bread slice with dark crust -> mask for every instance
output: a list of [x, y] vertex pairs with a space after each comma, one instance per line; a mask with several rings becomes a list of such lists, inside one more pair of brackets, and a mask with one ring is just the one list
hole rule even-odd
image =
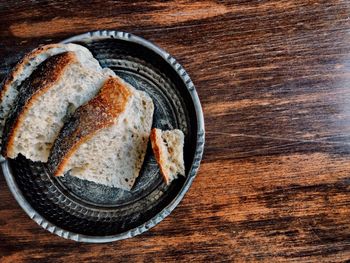
[[86, 48], [80, 45], [70, 43], [66, 44], [59, 43], [55, 44], [41, 45], [24, 56], [11, 71], [0, 87], [0, 136], [1, 138], [5, 121], [14, 105], [19, 92], [19, 89], [23, 87], [22, 83], [37, 69], [37, 67], [47, 59], [53, 56], [66, 52], [73, 52], [76, 54], [86, 67], [93, 67], [95, 68], [99, 66], [98, 62], [93, 57], [90, 51]]
[[67, 174], [85, 180], [111, 187], [117, 187], [126, 190], [130, 190], [138, 177], [145, 157], [153, 118], [154, 106], [151, 98], [147, 93], [137, 90], [129, 84], [117, 77], [112, 77], [105, 83], [96, 97], [77, 109], [61, 130], [51, 150], [48, 165], [52, 173], [56, 176]]
[[[0, 102], [2, 101], [6, 93], [11, 87], [15, 81], [19, 82], [16, 84], [19, 85], [23, 79], [17, 81], [18, 76], [22, 74], [28, 66], [33, 66], [33, 61], [35, 61], [40, 55], [45, 54], [51, 51], [48, 56], [54, 55], [65, 52], [75, 50], [71, 47], [79, 46], [74, 44], [50, 44], [46, 45], [43, 45], [33, 50], [24, 56], [16, 65], [10, 73], [5, 80], [0, 93]], [[55, 49], [57, 49], [53, 52], [51, 52]], [[43, 61], [39, 61], [41, 62], [37, 64], [39, 64]]]
[[92, 56], [90, 52], [65, 52], [50, 57], [40, 64], [22, 84], [17, 88], [18, 94], [5, 125], [2, 153], [6, 158], [16, 158], [19, 153], [23, 155], [28, 159], [35, 161], [47, 162], [50, 150], [62, 126], [67, 115], [92, 98], [97, 94], [105, 80], [116, 74], [109, 69], [102, 69], [98, 62]]
[[16, 131], [23, 121], [25, 114], [28, 109], [37, 99], [37, 98], [53, 85], [57, 82], [65, 68], [70, 64], [77, 60], [73, 52], [67, 52], [51, 57], [39, 66], [37, 70], [21, 85], [25, 92], [20, 92], [17, 99], [15, 107], [12, 111], [6, 122], [4, 130], [2, 153], [3, 156], [7, 157], [13, 153], [13, 145]]
[[65, 167], [70, 158], [76, 151], [79, 146], [93, 136], [97, 132], [103, 128], [113, 125], [120, 114], [124, 112], [132, 94], [130, 90], [116, 77], [111, 77], [105, 82], [97, 96], [77, 109], [62, 129], [52, 148], [48, 163], [55, 176], [63, 175]]

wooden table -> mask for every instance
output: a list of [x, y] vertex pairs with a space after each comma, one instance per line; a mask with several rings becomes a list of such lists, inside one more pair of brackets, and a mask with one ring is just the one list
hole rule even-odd
[[175, 56], [189, 72], [198, 91], [203, 107], [206, 125], [206, 141], [205, 154], [198, 176], [185, 198], [173, 213], [153, 229], [132, 239], [101, 245], [76, 243], [53, 235], [43, 230], [26, 215], [17, 204], [7, 188], [4, 178], [0, 175], [0, 262], [119, 262], [222, 261], [292, 261], [329, 262], [350, 259], [350, 2], [338, 0], [331, 1], [311, 0], [251, 1], [172, 1], [166, 2], [148, 1], [133, 3], [109, 1], [95, 1], [72, 4], [61, 1], [12, 1], [0, 0], [0, 72], [2, 78], [24, 53], [42, 43], [56, 42], [73, 35], [97, 29], [116, 29], [136, 34], [154, 42]]

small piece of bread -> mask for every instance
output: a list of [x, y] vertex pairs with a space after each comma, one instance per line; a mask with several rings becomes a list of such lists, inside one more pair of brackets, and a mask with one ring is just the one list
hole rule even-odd
[[126, 190], [130, 190], [139, 174], [145, 155], [152, 123], [154, 107], [151, 98], [144, 92], [138, 91], [118, 77], [111, 77], [106, 82], [97, 96], [83, 106], [79, 107], [63, 127], [52, 149], [48, 164], [54, 175], [59, 176], [69, 171], [72, 176], [113, 187], [118, 187]]
[[10, 111], [13, 107], [23, 82], [36, 70], [39, 65], [47, 59], [55, 55], [70, 51], [74, 52], [78, 56], [80, 61], [87, 67], [94, 68], [99, 67], [98, 62], [93, 57], [90, 51], [86, 48], [80, 45], [74, 44], [62, 44], [52, 44], [40, 46], [24, 56], [22, 60], [15, 66], [5, 80], [1, 88], [0, 95], [0, 138], [2, 133], [6, 118], [7, 118]]
[[108, 69], [102, 69], [99, 64], [91, 55], [85, 56], [85, 53], [73, 52], [65, 52], [50, 57], [40, 64], [32, 73], [29, 77], [24, 80], [20, 86], [11, 89], [19, 92], [13, 103], [13, 109], [7, 118], [4, 130], [2, 153], [5, 157], [14, 158], [20, 153], [33, 161], [37, 161], [46, 162], [53, 143], [59, 131], [63, 125], [65, 116], [95, 96], [104, 82], [111, 75], [115, 73]]
[[184, 140], [184, 135], [182, 131], [177, 129], [173, 130], [166, 131], [162, 131], [154, 127], [151, 132], [150, 138], [154, 154], [157, 162], [160, 168], [161, 173], [166, 183], [169, 184], [172, 180], [176, 179], [178, 174], [185, 176], [185, 171], [183, 154]]

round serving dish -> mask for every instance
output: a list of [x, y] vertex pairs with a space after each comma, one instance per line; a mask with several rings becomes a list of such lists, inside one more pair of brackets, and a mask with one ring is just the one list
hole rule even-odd
[[181, 177], [167, 186], [163, 181], [149, 145], [140, 175], [131, 191], [125, 191], [120, 189], [103, 186], [67, 175], [63, 177], [53, 177], [44, 164], [39, 162], [32, 162], [21, 156], [13, 160], [1, 159], [1, 166], [9, 188], [19, 204], [31, 218], [45, 229], [62, 237], [82, 242], [102, 243], [129, 238], [146, 231], [164, 219], [178, 204], [188, 190], [198, 170], [204, 149], [204, 121], [200, 102], [194, 86], [190, 78], [184, 69], [172, 56], [149, 41], [129, 33], [103, 30], [83, 34], [66, 39], [62, 43], [78, 43], [88, 48], [103, 67], [108, 67], [114, 70], [116, 74], [138, 89], [146, 91], [153, 99], [155, 106], [154, 120], [152, 126], [163, 129], [181, 129], [185, 135], [184, 155], [186, 172], [186, 177]]

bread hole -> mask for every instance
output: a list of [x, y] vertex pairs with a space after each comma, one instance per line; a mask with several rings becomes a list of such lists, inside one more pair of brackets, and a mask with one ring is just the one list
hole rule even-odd
[[81, 101], [81, 96], [80, 95], [76, 95], [75, 98], [76, 101]]
[[128, 178], [124, 178], [124, 179], [127, 183], [129, 180]]
[[38, 144], [35, 145], [35, 149], [38, 151], [42, 151], [43, 149], [43, 145], [38, 143]]
[[72, 174], [77, 173], [81, 173], [86, 169], [83, 167], [75, 167], [71, 169]]
[[168, 147], [168, 142], [163, 138], [162, 137], [163, 142], [166, 147]]
[[52, 124], [53, 122], [52, 118], [51, 117], [47, 117], [45, 120], [48, 124]]
[[[66, 109], [66, 117], [63, 118], [63, 120], [67, 120], [67, 117], [68, 119], [70, 115], [76, 110], [76, 106], [73, 103], [69, 102]], [[58, 116], [57, 112], [55, 116]]]
[[174, 151], [175, 150], [171, 147], [168, 147], [168, 153], [172, 154]]
[[[80, 85], [76, 85], [75, 88], [78, 92], [82, 92], [83, 90], [81, 86]], [[83, 77], [84, 77], [84, 76], [83, 75]]]
[[45, 138], [45, 136], [41, 134], [38, 134], [36, 137], [37, 140], [44, 140]]
[[17, 148], [18, 153], [19, 152], [24, 150], [24, 147], [22, 145], [18, 145]]

